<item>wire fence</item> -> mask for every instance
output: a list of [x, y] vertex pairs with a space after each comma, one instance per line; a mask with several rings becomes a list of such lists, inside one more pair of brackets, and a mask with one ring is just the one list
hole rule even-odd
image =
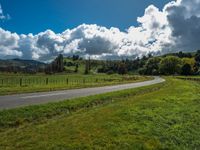
[[123, 78], [112, 78], [114, 79], [106, 78], [53, 78], [45, 77], [47, 78], [42, 77], [38, 78], [26, 78], [20, 77], [22, 78], [0, 78], [0, 86], [3, 87], [17, 86], [21, 87], [26, 86], [36, 86], [59, 85], [77, 85], [90, 84], [95, 83], [93, 84], [98, 84], [108, 82], [120, 82], [124, 80]]
[[200, 78], [196, 78], [186, 77], [176, 77], [177, 79], [188, 80], [192, 81], [196, 81], [200, 82]]

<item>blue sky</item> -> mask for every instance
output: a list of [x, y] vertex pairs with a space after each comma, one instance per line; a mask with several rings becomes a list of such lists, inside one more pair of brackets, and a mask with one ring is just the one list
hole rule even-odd
[[18, 34], [25, 33], [23, 34], [31, 33], [35, 34], [45, 30], [50, 29], [57, 33], [65, 30], [68, 28], [73, 28], [83, 23], [90, 24], [95, 24], [109, 28], [112, 27], [117, 27], [122, 31], [132, 26], [137, 26], [137, 16], [143, 16], [145, 8], [151, 4], [153, 4], [160, 9], [171, 0], [0, 0], [4, 13], [10, 15], [12, 19], [5, 21], [0, 21], [0, 25], [3, 29], [8, 30], [12, 32], [17, 32]]

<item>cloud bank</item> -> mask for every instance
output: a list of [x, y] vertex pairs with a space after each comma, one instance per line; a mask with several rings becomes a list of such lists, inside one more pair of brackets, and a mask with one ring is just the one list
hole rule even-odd
[[[39, 33], [35, 35], [31, 34], [26, 35], [22, 34], [20, 35], [6, 31], [0, 27], [0, 58], [12, 58], [17, 57], [27, 59], [33, 59], [43, 61], [48, 61], [61, 53], [65, 55], [78, 54], [82, 56], [90, 55], [92, 57], [98, 59], [114, 59], [122, 57], [134, 57], [145, 55], [149, 53], [158, 53], [162, 54], [170, 52], [183, 51], [192, 51], [200, 49], [200, 0], [177, 0], [166, 4], [162, 10], [159, 10], [155, 5], [151, 5], [146, 8], [143, 16], [137, 19], [139, 26], [137, 27], [132, 26], [124, 32], [115, 27], [109, 28], [99, 26], [95, 24], [91, 25], [83, 24], [73, 29], [69, 29], [57, 34], [50, 30]], [[3, 13], [0, 6], [0, 16], [3, 16]]]

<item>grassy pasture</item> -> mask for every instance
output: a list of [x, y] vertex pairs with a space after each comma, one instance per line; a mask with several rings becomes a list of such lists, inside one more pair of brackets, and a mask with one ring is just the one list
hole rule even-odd
[[151, 86], [115, 92], [68, 101], [37, 106], [32, 106], [10, 110], [5, 110], [0, 112], [1, 127], [0, 134], [0, 148], [3, 149], [88, 149], [175, 149], [179, 150], [190, 149], [200, 149], [200, 132], [199, 128], [200, 122], [200, 98], [200, 86], [199, 82], [181, 80], [172, 78], [166, 78], [167, 82]]
[[133, 82], [142, 81], [150, 79], [150, 77], [133, 76], [111, 75], [102, 74], [88, 75], [75, 74], [59, 75], [24, 75], [4, 74], [0, 74], [0, 95], [12, 94], [16, 93], [35, 92], [44, 91], [48, 91], [64, 89], [82, 88], [87, 87], [100, 86], [116, 84]]

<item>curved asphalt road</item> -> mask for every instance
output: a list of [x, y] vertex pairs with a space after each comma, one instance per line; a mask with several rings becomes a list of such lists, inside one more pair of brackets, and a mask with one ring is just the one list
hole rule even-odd
[[160, 83], [165, 81], [165, 80], [159, 77], [155, 77], [154, 80], [147, 81], [135, 83], [126, 84], [110, 86], [99, 87], [91, 88], [80, 89], [66, 90], [58, 91], [44, 92], [36, 93], [20, 94], [16, 95], [0, 96], [0, 109], [7, 109], [24, 106], [30, 105], [41, 104], [51, 102], [56, 102], [68, 99], [93, 95], [99, 94], [116, 91], [133, 88], [141, 87], [155, 84]]

